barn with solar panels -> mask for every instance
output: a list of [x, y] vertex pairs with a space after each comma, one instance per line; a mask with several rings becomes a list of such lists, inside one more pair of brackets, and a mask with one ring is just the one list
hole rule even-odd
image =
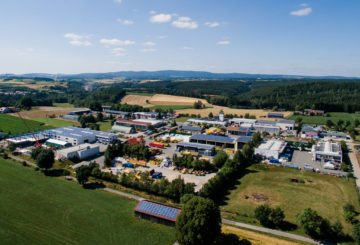
[[158, 203], [147, 200], [143, 200], [138, 203], [138, 204], [134, 210], [135, 214], [135, 216], [140, 218], [149, 220], [153, 222], [154, 222], [171, 226], [175, 226], [177, 216], [178, 216], [181, 211], [181, 209]]

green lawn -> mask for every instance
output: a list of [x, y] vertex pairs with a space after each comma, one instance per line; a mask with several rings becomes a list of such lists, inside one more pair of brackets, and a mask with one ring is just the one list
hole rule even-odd
[[148, 109], [154, 110], [159, 109], [168, 109], [166, 110], [171, 109], [175, 110], [190, 109], [194, 107], [190, 105], [189, 105], [155, 105], [157, 106], [153, 106]]
[[[26, 127], [21, 119], [17, 117], [5, 114], [0, 114], [0, 129], [4, 132], [6, 133], [10, 132], [13, 134], [21, 133], [26, 132], [28, 131], [27, 127]], [[48, 126], [44, 126], [43, 123], [36, 121], [32, 120], [24, 119], [29, 128], [33, 131], [42, 130], [53, 128], [54, 127]]]
[[0, 184], [1, 188], [0, 211], [0, 240], [2, 245], [13, 244], [34, 244], [38, 245], [47, 244], [72, 244], [76, 245], [122, 244], [165, 244], [169, 245], [175, 243], [175, 229], [170, 227], [135, 218], [133, 211], [137, 202], [98, 190], [85, 190], [78, 184], [54, 177], [46, 177], [40, 172], [36, 172], [31, 168], [27, 168], [11, 161], [0, 159]]
[[74, 108], [74, 105], [73, 105], [69, 103], [53, 103], [53, 106], [56, 107], [63, 107], [70, 108]]
[[49, 118], [36, 118], [32, 120], [43, 123], [47, 125], [49, 125], [53, 127], [57, 127], [74, 126], [79, 126], [79, 123], [77, 122], [72, 122], [59, 119]]
[[334, 122], [335, 123], [340, 119], [344, 121], [349, 120], [352, 124], [356, 118], [357, 119], [360, 120], [360, 114], [350, 113], [334, 112], [330, 112], [327, 114], [331, 115], [329, 117], [325, 116], [314, 116], [294, 115], [292, 116], [288, 119], [295, 120], [299, 117], [302, 118], [302, 122], [308, 124], [314, 124], [321, 125], [325, 125], [327, 120], [330, 120]]
[[[227, 197], [226, 204], [221, 207], [223, 218], [227, 218], [254, 224], [260, 225], [254, 217], [254, 209], [259, 205], [266, 203], [272, 206], [279, 206], [284, 210], [287, 221], [296, 224], [296, 214], [301, 213], [305, 208], [310, 207], [315, 210], [322, 216], [328, 218], [333, 222], [339, 220], [347, 233], [352, 233], [352, 226], [344, 221], [343, 206], [347, 203], [354, 205], [357, 211], [360, 211], [359, 203], [356, 192], [354, 180], [350, 179], [348, 183], [345, 178], [338, 178], [331, 176], [320, 175], [316, 173], [265, 165], [255, 165], [247, 169], [250, 171], [238, 181], [241, 183], [233, 189]], [[306, 181], [304, 183], [292, 183], [289, 178], [295, 178]], [[297, 229], [294, 233], [302, 233], [301, 229]], [[264, 197], [263, 201], [259, 200]], [[269, 200], [265, 201], [266, 197]]]
[[98, 123], [100, 127], [100, 131], [111, 131], [112, 126], [110, 122], [110, 120], [105, 120], [101, 122], [97, 122], [97, 125]]

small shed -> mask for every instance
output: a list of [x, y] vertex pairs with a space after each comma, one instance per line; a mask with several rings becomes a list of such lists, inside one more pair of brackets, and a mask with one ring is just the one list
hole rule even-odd
[[143, 201], [139, 201], [139, 202], [134, 210], [135, 214], [136, 217], [149, 220], [153, 222], [154, 222], [171, 226], [175, 226], [176, 220], [181, 211], [181, 209], [166, 205], [151, 201], [147, 200], [141, 200]]

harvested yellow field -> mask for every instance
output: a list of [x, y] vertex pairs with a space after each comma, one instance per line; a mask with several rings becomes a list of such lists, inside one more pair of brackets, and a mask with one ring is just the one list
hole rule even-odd
[[150, 107], [153, 106], [146, 102], [151, 100], [149, 99], [153, 98], [151, 96], [133, 95], [127, 95], [121, 100], [121, 104], [125, 104], [126, 103], [130, 105], [137, 105], [145, 107]]
[[292, 241], [282, 240], [282, 239], [266, 235], [261, 233], [257, 233], [252, 231], [247, 230], [233, 227], [232, 226], [222, 225], [222, 232], [228, 234], [233, 234], [238, 236], [241, 240], [244, 239], [248, 240], [253, 245], [275, 245], [273, 244], [280, 245], [294, 245], [307, 244], [305, 243], [300, 243]]
[[[202, 118], [203, 117], [207, 117], [208, 116], [210, 112], [214, 115], [218, 115], [219, 114], [221, 110], [223, 110], [225, 114], [231, 114], [241, 116], [239, 115], [245, 116], [245, 114], [253, 115], [257, 118], [266, 118], [268, 113], [273, 111], [269, 110], [253, 109], [236, 109], [227, 107], [219, 106], [215, 106], [215, 105], [211, 107], [213, 108], [199, 109], [188, 109], [176, 110], [177, 115], [178, 114], [200, 114]], [[280, 112], [284, 114], [284, 117], [288, 117], [293, 113], [291, 112]]]
[[206, 100], [202, 99], [187, 97], [177, 96], [161, 94], [155, 94], [155, 95], [151, 97], [150, 102], [151, 104], [156, 105], [193, 105], [195, 102], [200, 101], [207, 106], [211, 106]]
[[[24, 111], [20, 112], [21, 116], [24, 118], [29, 119], [46, 117], [53, 116], [51, 115], [59, 116], [67, 114], [72, 111], [85, 110], [88, 108], [77, 108], [57, 107], [47, 107], [43, 106], [45, 107], [34, 107], [33, 110], [29, 111]], [[16, 113], [10, 113], [10, 115], [17, 116], [19, 115]]]

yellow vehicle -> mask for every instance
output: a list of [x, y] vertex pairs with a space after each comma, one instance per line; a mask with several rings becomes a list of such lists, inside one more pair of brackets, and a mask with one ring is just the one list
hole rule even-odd
[[226, 149], [226, 153], [233, 154], [234, 152], [234, 150], [230, 149]]
[[192, 154], [188, 151], [181, 151], [180, 153], [183, 155], [187, 155]]
[[215, 150], [218, 151], [220, 150], [220, 147], [216, 146], [215, 145]]

